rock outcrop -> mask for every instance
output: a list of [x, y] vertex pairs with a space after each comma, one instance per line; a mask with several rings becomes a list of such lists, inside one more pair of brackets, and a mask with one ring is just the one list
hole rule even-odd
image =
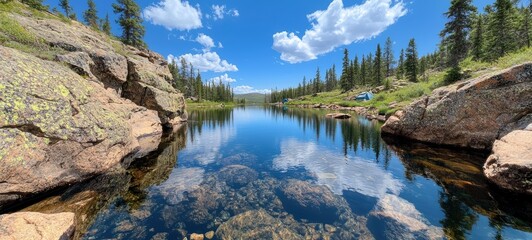
[[461, 82], [434, 90], [431, 96], [426, 96], [390, 117], [382, 128], [384, 134], [398, 135], [425, 142], [485, 150], [489, 150], [493, 147], [493, 153], [488, 159], [484, 167], [484, 173], [490, 180], [503, 188], [520, 192], [532, 193], [532, 136], [530, 130], [520, 130], [532, 123], [532, 63], [525, 63], [493, 74]]
[[184, 98], [182, 94], [175, 90], [169, 82], [172, 77], [165, 59], [157, 53], [147, 50], [140, 50], [111, 39], [102, 33], [98, 33], [80, 23], [74, 21], [67, 23], [53, 19], [40, 20], [30, 17], [17, 14], [15, 17], [20, 24], [47, 44], [59, 50], [55, 57], [56, 61], [63, 62], [78, 74], [100, 83], [106, 88], [115, 90], [118, 95], [132, 101], [136, 104], [158, 112], [162, 124], [170, 126], [175, 125], [186, 119]]
[[19, 212], [11, 214], [0, 215], [0, 239], [10, 240], [35, 239], [51, 239], [66, 240], [71, 238], [75, 229], [74, 213], [45, 214], [32, 212]]
[[382, 128], [382, 133], [398, 135], [425, 142], [462, 147], [487, 150], [491, 149], [493, 142], [508, 133], [507, 126], [517, 122], [528, 114], [532, 113], [532, 63], [526, 63], [496, 73], [489, 76], [485, 76], [454, 84], [434, 90], [431, 96], [425, 96], [413, 103], [405, 109], [390, 117]]
[[506, 189], [525, 193], [532, 194], [532, 123], [526, 129], [513, 131], [500, 139], [495, 141], [492, 153], [488, 158], [484, 166], [484, 172], [489, 180]]
[[160, 55], [147, 50], [140, 50], [123, 44], [74, 21], [66, 23], [52, 16], [44, 19], [21, 13], [11, 12], [7, 14], [37, 39], [43, 54], [0, 46], [0, 145], [0, 208], [10, 203], [54, 188], [79, 182], [103, 173], [128, 166], [132, 159], [141, 157], [157, 149], [161, 139], [164, 126], [177, 128], [180, 123], [187, 120], [183, 95], [174, 89], [169, 82], [171, 77], [166, 61]]

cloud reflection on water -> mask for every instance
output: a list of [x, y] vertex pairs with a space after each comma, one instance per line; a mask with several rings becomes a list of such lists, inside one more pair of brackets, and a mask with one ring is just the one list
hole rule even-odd
[[281, 154], [273, 160], [274, 169], [284, 171], [299, 167], [303, 167], [316, 177], [317, 183], [328, 186], [335, 194], [342, 195], [343, 190], [347, 190], [356, 191], [362, 194], [373, 197], [380, 198], [384, 197], [388, 193], [398, 195], [403, 187], [403, 184], [392, 176], [392, 174], [384, 170], [375, 163], [356, 157], [345, 156], [341, 153], [332, 151], [313, 142], [304, 142], [294, 139], [282, 140], [281, 147]]

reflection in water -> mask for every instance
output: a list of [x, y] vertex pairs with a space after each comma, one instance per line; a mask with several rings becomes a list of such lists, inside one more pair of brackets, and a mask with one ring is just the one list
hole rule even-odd
[[[422, 239], [531, 239], [532, 203], [530, 198], [500, 192], [489, 185], [482, 174], [481, 165], [485, 158], [484, 154], [441, 149], [419, 144], [407, 144], [380, 137], [380, 123], [356, 116], [346, 121], [324, 118], [327, 111], [278, 108], [235, 108], [191, 111], [189, 124], [162, 144], [158, 151], [133, 163], [130, 170], [102, 176], [68, 190], [62, 194], [50, 197], [25, 209], [29, 211], [54, 212], [72, 211], [76, 213], [78, 223], [76, 238], [87, 239], [189, 239], [192, 233], [207, 234], [215, 239], [272, 239]], [[316, 213], [327, 212], [327, 220]]]
[[391, 146], [405, 166], [405, 176], [413, 182], [415, 175], [431, 178], [442, 187], [438, 202], [446, 217], [441, 222], [447, 237], [451, 239], [465, 239], [479, 219], [479, 214], [489, 217], [490, 226], [496, 229], [496, 236], [501, 234], [501, 226], [509, 226], [529, 232], [532, 231], [532, 200], [531, 196], [516, 195], [498, 190], [490, 185], [483, 175], [481, 167], [486, 158], [486, 153], [473, 154], [462, 150], [439, 148], [419, 143], [408, 143], [387, 137], [383, 139]]
[[318, 184], [328, 186], [335, 194], [342, 195], [342, 192], [346, 190], [355, 191], [367, 196], [381, 198], [387, 193], [399, 194], [403, 185], [388, 172], [379, 167], [376, 163], [359, 158], [344, 157], [343, 155], [319, 146], [313, 142], [303, 142], [293, 139], [289, 139], [281, 142], [281, 154], [273, 160], [274, 169], [284, 171], [299, 167], [303, 167], [307, 171], [316, 178]]
[[[338, 128], [340, 128], [341, 140], [343, 144], [343, 152], [346, 157], [349, 151], [357, 152], [359, 150], [371, 150], [374, 154], [374, 158], [378, 162], [382, 160], [386, 168], [391, 158], [391, 152], [383, 143], [380, 134], [380, 130], [381, 124], [375, 121], [369, 120], [363, 117], [356, 116], [349, 120], [343, 120], [339, 121], [331, 118], [324, 118], [327, 112], [326, 110], [292, 109], [283, 109], [275, 107], [265, 109], [276, 119], [283, 118], [292, 119], [296, 120], [299, 126], [304, 131], [313, 131], [319, 140], [323, 128], [327, 138], [336, 141], [338, 132]], [[384, 152], [384, 156], [381, 156], [381, 152]]]

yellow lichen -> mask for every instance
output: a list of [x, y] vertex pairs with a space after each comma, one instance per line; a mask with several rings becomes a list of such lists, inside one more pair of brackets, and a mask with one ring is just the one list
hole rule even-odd
[[70, 93], [70, 92], [66, 87], [62, 85], [58, 85], [57, 87], [60, 93], [63, 97], [67, 97]]

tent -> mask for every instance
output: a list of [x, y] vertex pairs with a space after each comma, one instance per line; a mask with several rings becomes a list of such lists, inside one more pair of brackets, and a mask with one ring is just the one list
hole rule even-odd
[[362, 93], [361, 93], [357, 96], [356, 96], [355, 100], [360, 101], [367, 101], [372, 99], [373, 98], [373, 94], [370, 92], [364, 92]]

